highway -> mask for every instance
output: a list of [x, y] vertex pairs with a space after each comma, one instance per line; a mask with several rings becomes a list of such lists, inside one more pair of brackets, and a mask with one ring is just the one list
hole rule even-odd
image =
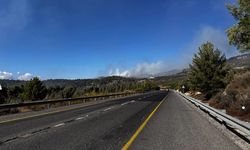
[[146, 149], [152, 149], [163, 150], [167, 149], [172, 150], [237, 150], [241, 149], [237, 146], [220, 131], [213, 125], [208, 121], [208, 119], [199, 114], [197, 110], [185, 101], [182, 96], [179, 95], [173, 91], [171, 91], [168, 96], [168, 97], [164, 102], [145, 127], [141, 133], [136, 139], [131, 147], [131, 149], [141, 150]]
[[[168, 93], [165, 91], [160, 91], [156, 93], [152, 93], [115, 100], [95, 105], [62, 112], [8, 122], [0, 123], [0, 150], [58, 150], [67, 150], [71, 149], [75, 150], [90, 149], [121, 149], [128, 144], [128, 141], [132, 141], [128, 149], [220, 149], [235, 150], [240, 149], [235, 144], [212, 125], [192, 107], [184, 101], [182, 97], [172, 91]], [[144, 128], [141, 127], [149, 117], [151, 116]], [[134, 135], [140, 128], [142, 129], [138, 136]]]

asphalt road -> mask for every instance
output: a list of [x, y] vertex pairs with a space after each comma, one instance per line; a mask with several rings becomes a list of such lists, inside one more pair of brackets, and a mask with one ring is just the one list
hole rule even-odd
[[163, 100], [159, 108], [152, 116], [140, 134], [135, 139], [130, 147], [133, 150], [143, 149], [150, 150], [155, 149], [159, 150], [174, 149], [182, 149], [193, 150], [197, 149], [206, 150], [214, 149], [223, 150], [238, 150], [239, 148], [229, 139], [225, 136], [194, 108], [189, 104], [179, 95], [172, 91], [168, 92], [163, 92], [151, 93], [140, 96], [135, 96], [118, 100], [106, 102], [104, 103], [63, 112], [39, 117], [0, 124], [0, 149], [3, 150], [34, 150], [38, 149], [45, 150], [62, 150], [103, 149], [120, 149], [128, 142], [144, 121], [158, 105]]
[[237, 146], [235, 144], [213, 125], [209, 122], [207, 118], [203, 117], [198, 111], [184, 100], [185, 99], [173, 91], [170, 91], [168, 96], [148, 123], [143, 130], [138, 136], [130, 148], [136, 150], [151, 150], [155, 149], [160, 150], [220, 150], [238, 150], [241, 149]]
[[22, 120], [0, 124], [0, 149], [2, 150], [9, 149], [24, 150], [45, 149], [43, 150], [70, 149], [121, 149], [123, 145], [127, 142], [140, 125], [156, 106], [167, 94], [166, 92], [159, 92], [157, 93], [151, 93], [140, 96], [136, 96], [108, 102], [96, 105], [58, 113]]

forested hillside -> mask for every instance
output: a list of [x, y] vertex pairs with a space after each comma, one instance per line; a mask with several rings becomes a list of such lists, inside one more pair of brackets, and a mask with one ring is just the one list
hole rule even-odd
[[125, 92], [138, 92], [152, 90], [159, 90], [158, 86], [151, 81], [144, 79], [127, 78], [115, 76], [109, 77], [103, 77], [95, 79], [86, 79], [68, 80], [64, 79], [48, 80], [40, 81], [37, 77], [30, 81], [10, 80], [0, 80], [0, 84], [2, 85], [2, 89], [0, 92], [0, 103], [12, 103], [33, 100], [49, 99], [68, 98], [80, 97], [85, 96], [106, 94], [110, 93]]

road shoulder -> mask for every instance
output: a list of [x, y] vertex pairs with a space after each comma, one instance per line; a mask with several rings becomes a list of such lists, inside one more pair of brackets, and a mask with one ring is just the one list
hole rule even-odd
[[137, 138], [132, 145], [130, 149], [157, 149], [161, 150], [166, 149], [188, 149], [186, 150], [195, 149], [200, 149], [207, 150], [211, 149], [226, 150], [236, 150], [241, 148], [236, 145], [228, 138], [224, 135], [216, 128], [205, 118], [201, 115], [193, 108], [188, 104], [184, 102], [180, 96], [173, 92], [170, 92], [168, 97], [163, 103], [159, 109], [152, 118], [141, 133]]

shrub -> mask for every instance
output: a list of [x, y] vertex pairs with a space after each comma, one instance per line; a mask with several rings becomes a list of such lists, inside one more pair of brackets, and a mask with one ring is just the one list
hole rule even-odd
[[[221, 92], [214, 97], [215, 101], [221, 106], [226, 109], [229, 114], [241, 116], [240, 115], [250, 114], [250, 71], [249, 71], [242, 74], [236, 74], [233, 80], [229, 83], [224, 92]], [[245, 106], [245, 110], [242, 109], [242, 106]]]

